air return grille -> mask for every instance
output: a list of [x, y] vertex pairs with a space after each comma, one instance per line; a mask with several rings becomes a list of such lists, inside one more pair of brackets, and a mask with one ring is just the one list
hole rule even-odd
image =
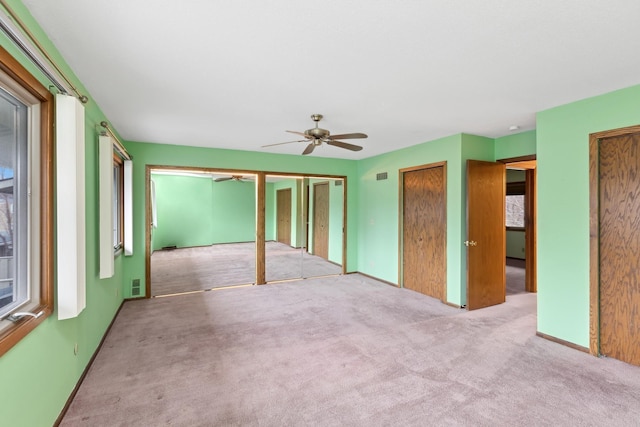
[[389, 177], [388, 176], [387, 172], [381, 172], [376, 175], [376, 179], [379, 180], [385, 180]]
[[131, 295], [134, 296], [140, 296], [141, 294], [140, 283], [140, 279], [134, 279], [132, 280], [131, 291]]

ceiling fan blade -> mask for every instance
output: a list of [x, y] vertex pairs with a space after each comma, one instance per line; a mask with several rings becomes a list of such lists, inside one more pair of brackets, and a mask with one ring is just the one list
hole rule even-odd
[[291, 143], [308, 141], [308, 139], [303, 139], [305, 140], [300, 140], [284, 142], [271, 144], [261, 146], [262, 148], [267, 147], [280, 145], [287, 144]]
[[215, 178], [214, 182], [221, 182], [231, 180], [234, 178], [232, 177], [221, 177], [216, 179]]
[[366, 134], [362, 133], [351, 133], [347, 134], [331, 135], [328, 137], [330, 140], [343, 139], [352, 139], [365, 138], [369, 137]]
[[306, 133], [295, 131], [286, 130], [286, 132], [287, 132], [299, 135], [304, 137], [307, 138], [307, 135], [304, 134]]
[[306, 148], [303, 152], [302, 155], [306, 155], [312, 153], [315, 147], [315, 143], [313, 142], [311, 142]]
[[330, 140], [329, 140], [325, 142], [329, 145], [330, 145], [346, 149], [353, 151], [358, 151], [362, 150], [362, 147], [357, 145], [352, 144], [340, 141]]

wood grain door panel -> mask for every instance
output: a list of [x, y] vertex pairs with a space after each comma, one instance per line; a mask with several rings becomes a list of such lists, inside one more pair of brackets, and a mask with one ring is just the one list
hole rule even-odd
[[599, 143], [599, 179], [600, 183], [599, 200], [600, 206], [599, 229], [600, 262], [600, 353], [636, 365], [640, 365], [640, 190], [640, 133], [633, 134], [601, 139]]
[[282, 189], [277, 191], [277, 219], [276, 240], [281, 243], [291, 245], [291, 189]]
[[313, 254], [328, 260], [329, 244], [329, 182], [324, 183], [317, 183], [313, 185], [313, 198], [314, 202], [313, 209]]
[[467, 241], [469, 245], [467, 249], [467, 309], [472, 310], [498, 304], [505, 302], [506, 288], [505, 269], [506, 247], [505, 212], [506, 185], [505, 180], [505, 164], [473, 160], [467, 160]]
[[403, 275], [402, 282], [404, 287], [444, 301], [446, 300], [446, 172], [444, 164], [440, 166], [402, 172], [402, 192], [403, 196], [402, 205], [403, 224], [402, 235], [403, 249], [402, 269]]

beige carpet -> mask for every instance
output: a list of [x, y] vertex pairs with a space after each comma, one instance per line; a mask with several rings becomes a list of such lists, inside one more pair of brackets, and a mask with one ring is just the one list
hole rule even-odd
[[[245, 284], [255, 283], [255, 242], [247, 242], [155, 251], [151, 257], [151, 295], [156, 296]], [[266, 242], [265, 276], [267, 281], [274, 281], [339, 274], [343, 268], [322, 258], [277, 242]]]
[[61, 425], [66, 426], [421, 426], [429, 425], [522, 426], [637, 426], [640, 419], [640, 369], [612, 359], [601, 359], [536, 337], [536, 294], [509, 295], [505, 304], [472, 312], [454, 309], [421, 294], [389, 286], [358, 275], [349, 275], [127, 302], [123, 308]]
[[507, 258], [506, 261], [505, 273], [506, 277], [506, 295], [513, 295], [527, 292], [526, 291], [525, 282], [525, 260], [511, 258]]

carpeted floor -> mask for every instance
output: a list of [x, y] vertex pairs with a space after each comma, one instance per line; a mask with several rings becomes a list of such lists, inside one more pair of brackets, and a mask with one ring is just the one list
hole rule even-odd
[[505, 277], [506, 275], [506, 295], [513, 295], [522, 293], [526, 293], [525, 282], [525, 260], [512, 258], [506, 258]]
[[418, 293], [393, 287], [356, 274], [229, 289], [125, 303], [65, 418], [62, 426], [411, 426], [437, 425], [512, 426], [637, 426], [640, 419], [640, 369], [612, 359], [600, 359], [536, 336], [536, 294], [509, 295], [505, 304], [471, 312], [453, 308]]
[[[255, 283], [255, 242], [248, 242], [154, 251], [151, 257], [151, 296], [164, 295], [238, 285]], [[278, 242], [266, 242], [265, 276], [267, 281], [275, 281], [338, 274], [342, 273], [342, 267], [327, 261], [322, 258]]]

